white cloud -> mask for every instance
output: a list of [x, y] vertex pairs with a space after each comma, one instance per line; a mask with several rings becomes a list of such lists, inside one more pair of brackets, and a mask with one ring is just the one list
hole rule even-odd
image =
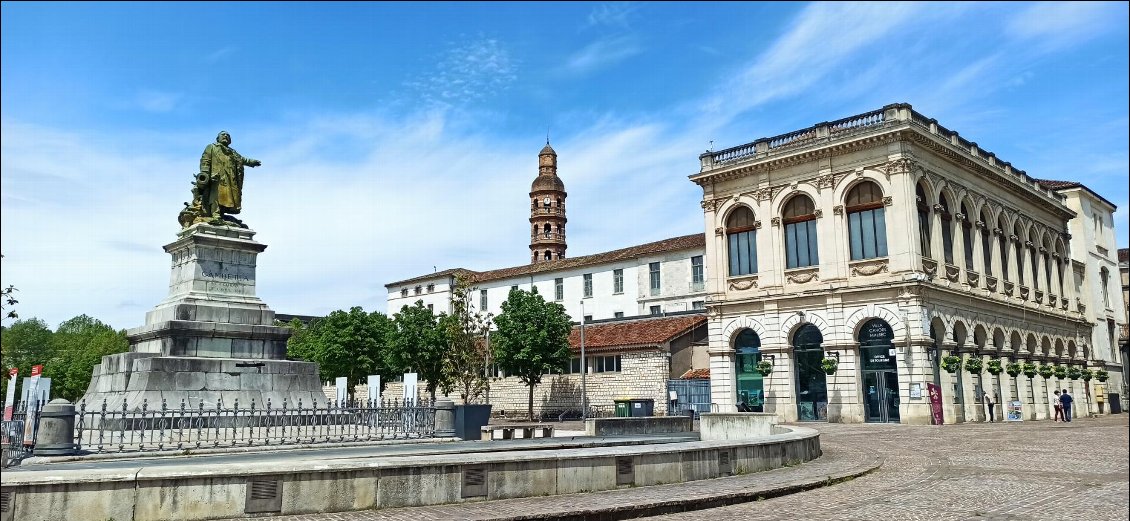
[[599, 39], [589, 44], [568, 58], [566, 62], [566, 69], [571, 73], [584, 73], [616, 63], [641, 53], [643, 50], [636, 38], [632, 36], [623, 35]]
[[406, 82], [406, 86], [413, 90], [413, 95], [421, 97], [432, 104], [447, 105], [458, 105], [487, 98], [504, 91], [517, 79], [518, 63], [499, 39], [480, 38], [449, 47], [440, 58], [435, 70], [421, 77]]
[[1085, 41], [1126, 23], [1127, 11], [1125, 3], [1111, 2], [1038, 2], [1031, 5], [1008, 20], [1005, 26], [1006, 32], [1012, 37], [1030, 42], [1036, 40], [1035, 44], [1042, 47], [1060, 47]]
[[174, 110], [183, 97], [180, 93], [165, 92], [152, 90], [142, 90], [137, 95], [135, 99], [136, 105], [147, 112], [164, 113]]
[[631, 2], [602, 3], [593, 8], [587, 19], [587, 25], [590, 27], [598, 27], [602, 26], [607, 27], [628, 28], [631, 15], [638, 9], [637, 5]]

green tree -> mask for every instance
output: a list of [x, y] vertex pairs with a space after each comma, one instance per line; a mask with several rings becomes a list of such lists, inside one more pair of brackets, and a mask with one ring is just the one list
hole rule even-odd
[[[12, 285], [9, 286], [0, 290], [0, 313], [2, 313], [0, 320], [11, 319], [18, 319], [18, 314], [13, 308], [19, 301], [13, 296], [18, 290]], [[0, 254], [0, 259], [4, 258], [2, 254]]]
[[543, 375], [559, 370], [567, 364], [570, 356], [568, 338], [572, 327], [570, 318], [560, 304], [545, 301], [535, 288], [531, 293], [521, 290], [512, 290], [502, 306], [502, 313], [494, 320], [498, 330], [491, 338], [496, 361], [506, 374], [516, 376], [529, 388], [528, 412], [529, 420], [533, 422], [533, 395], [535, 386], [541, 382]]
[[394, 332], [391, 337], [389, 355], [389, 365], [402, 372], [416, 372], [427, 384], [426, 390], [434, 400], [437, 388], [449, 386], [444, 368], [444, 354], [447, 344], [447, 339], [444, 331], [440, 325], [441, 321], [446, 321], [446, 314], [435, 315], [423, 305], [423, 301], [418, 301], [412, 306], [403, 306], [400, 312], [394, 314]]
[[45, 376], [52, 377], [52, 395], [75, 402], [85, 394], [91, 380], [93, 367], [101, 362], [103, 356], [127, 351], [129, 346], [125, 331], [115, 331], [112, 327], [84, 314], [65, 321], [59, 325], [52, 338], [54, 357], [45, 367]]
[[366, 313], [361, 307], [354, 307], [347, 311], [338, 310], [307, 325], [296, 319], [288, 324], [293, 333], [288, 342], [288, 353], [292, 358], [319, 363], [320, 376], [323, 381], [332, 381], [335, 377], [346, 376], [350, 387], [361, 383], [366, 376], [373, 374], [390, 375], [391, 371], [385, 363], [385, 352], [392, 325], [388, 317], [380, 312]]
[[53, 334], [44, 321], [33, 317], [29, 319], [15, 321], [0, 332], [0, 349], [3, 367], [2, 390], [6, 393], [8, 380], [7, 375], [10, 368], [18, 368], [20, 377], [30, 376], [31, 366], [40, 364], [47, 365], [54, 355], [52, 338]]
[[486, 365], [489, 359], [489, 348], [487, 341], [492, 315], [475, 309], [471, 301], [471, 294], [474, 290], [465, 278], [458, 276], [452, 291], [452, 314], [445, 317], [439, 322], [447, 340], [447, 348], [444, 355], [445, 393], [450, 391], [452, 387], [457, 388], [464, 403], [470, 403], [481, 395], [489, 386], [489, 381], [486, 375]]

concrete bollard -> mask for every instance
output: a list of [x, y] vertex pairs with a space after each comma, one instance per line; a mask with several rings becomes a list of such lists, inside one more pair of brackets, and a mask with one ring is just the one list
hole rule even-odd
[[34, 451], [34, 456], [58, 456], [73, 455], [79, 452], [74, 440], [76, 415], [75, 406], [67, 400], [61, 399], [55, 399], [46, 404], [40, 413], [39, 426], [36, 436], [36, 443]]
[[451, 399], [442, 398], [435, 401], [435, 436], [440, 437], [455, 437], [455, 424], [454, 403]]

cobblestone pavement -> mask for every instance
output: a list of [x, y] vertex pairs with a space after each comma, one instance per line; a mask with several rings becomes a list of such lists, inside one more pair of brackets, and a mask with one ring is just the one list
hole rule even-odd
[[[927, 520], [974, 519], [1024, 520], [1033, 519], [1126, 520], [1130, 479], [1128, 415], [1095, 419], [1080, 419], [1070, 424], [1039, 422], [950, 425], [942, 427], [869, 424], [804, 424], [820, 430], [824, 457], [799, 466], [748, 475], [678, 484], [581, 494], [344, 513], [276, 517], [277, 521], [336, 521], [556, 519], [624, 519], [646, 514], [638, 508], [673, 506], [669, 511], [700, 508], [694, 511], [652, 517], [666, 521], [818, 519], [829, 520]], [[783, 490], [798, 484], [810, 484], [863, 473], [878, 466], [877, 470], [851, 480], [794, 494], [780, 495]], [[715, 500], [742, 497], [744, 502], [725, 507], [701, 509]]]
[[829, 424], [816, 427], [822, 432], [822, 444], [852, 447], [869, 451], [884, 460], [880, 470], [851, 481], [798, 494], [749, 503], [652, 518], [666, 521], [814, 519], [833, 520], [927, 520], [987, 519], [1012, 520], [1044, 519], [1067, 520], [1127, 520], [1130, 491], [1130, 465], [1128, 461], [1128, 415], [1079, 420], [1070, 423], [1036, 422], [926, 426]]

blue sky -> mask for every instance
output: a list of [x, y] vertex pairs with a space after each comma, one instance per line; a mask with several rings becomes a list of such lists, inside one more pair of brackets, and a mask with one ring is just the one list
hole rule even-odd
[[19, 314], [56, 323], [84, 312], [120, 327], [135, 327], [166, 292], [169, 259], [160, 247], [175, 238], [177, 217], [203, 149], [221, 129], [231, 132], [236, 150], [265, 164], [247, 174], [243, 217], [269, 247], [259, 258], [258, 294], [279, 313], [319, 314], [356, 305], [384, 311], [385, 283], [448, 267], [487, 269], [523, 264], [528, 260], [527, 194], [547, 132], [559, 156], [560, 172], [569, 192], [569, 255], [581, 255], [702, 231], [700, 190], [685, 178], [698, 170], [697, 156], [712, 143], [717, 150], [903, 101], [1036, 177], [1080, 180], [1117, 205], [1118, 244], [1127, 246], [1128, 106], [1128, 15], [1126, 3], [693, 3], [6, 3], [0, 4], [0, 92], [3, 283], [19, 287]]

